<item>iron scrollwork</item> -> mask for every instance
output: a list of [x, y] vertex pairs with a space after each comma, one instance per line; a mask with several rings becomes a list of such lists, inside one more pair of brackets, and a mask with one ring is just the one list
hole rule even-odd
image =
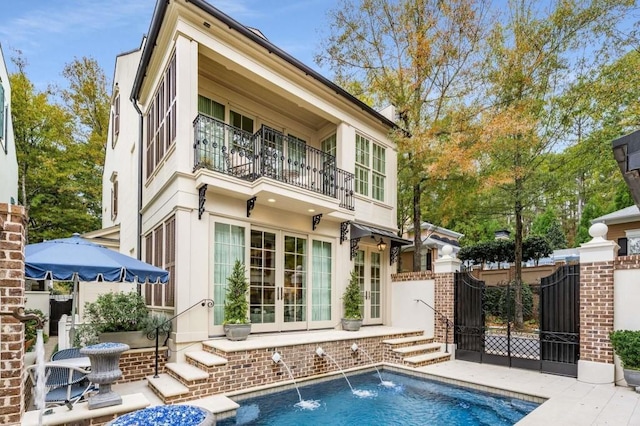
[[206, 193], [208, 186], [209, 185], [205, 184], [198, 189], [199, 195], [198, 220], [199, 219], [200, 220], [205, 210], [206, 194]]
[[349, 228], [350, 222], [348, 221], [344, 221], [346, 222], [341, 222], [340, 227], [340, 244], [347, 240], [347, 235]]

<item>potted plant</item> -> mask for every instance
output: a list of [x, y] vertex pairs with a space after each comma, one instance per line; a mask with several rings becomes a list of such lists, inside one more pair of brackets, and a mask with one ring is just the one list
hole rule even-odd
[[363, 303], [363, 298], [360, 290], [359, 279], [355, 270], [352, 270], [349, 282], [346, 288], [343, 296], [344, 316], [342, 319], [342, 326], [343, 330], [352, 331], [358, 331], [362, 324], [362, 317], [361, 306]]
[[619, 357], [622, 364], [625, 380], [628, 385], [637, 389], [640, 387], [640, 330], [618, 330], [610, 333], [610, 341], [615, 352]]
[[248, 306], [247, 295], [249, 288], [245, 270], [244, 264], [236, 259], [231, 275], [227, 278], [228, 282], [224, 308], [224, 321], [223, 325], [226, 337], [230, 340], [236, 341], [245, 340], [250, 333], [251, 329], [251, 324], [248, 318]]
[[84, 316], [86, 324], [78, 329], [74, 338], [74, 345], [84, 346], [101, 342], [125, 343], [132, 349], [149, 347], [153, 346], [152, 340], [148, 339], [145, 329], [149, 315], [144, 299], [137, 292], [106, 293], [99, 296], [95, 302], [85, 304], [85, 311]]

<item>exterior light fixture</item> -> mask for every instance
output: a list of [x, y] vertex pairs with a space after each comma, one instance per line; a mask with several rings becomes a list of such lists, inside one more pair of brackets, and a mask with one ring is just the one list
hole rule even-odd
[[378, 250], [380, 251], [384, 251], [386, 249], [387, 245], [383, 240], [382, 237], [377, 245]]

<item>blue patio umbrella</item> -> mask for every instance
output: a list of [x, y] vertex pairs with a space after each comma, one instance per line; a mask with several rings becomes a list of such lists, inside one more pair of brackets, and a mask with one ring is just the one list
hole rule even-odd
[[38, 280], [51, 279], [49, 280], [68, 281], [74, 280], [81, 281], [133, 282], [144, 283], [168, 283], [169, 273], [162, 269], [81, 238], [77, 233], [70, 238], [58, 239], [27, 245], [25, 249], [25, 277]]
[[74, 281], [74, 290], [72, 324], [72, 330], [75, 325], [75, 316], [77, 312], [78, 286], [79, 281], [88, 282], [97, 281], [150, 283], [163, 284], [169, 281], [169, 273], [162, 269], [82, 238], [76, 233], [71, 238], [57, 239], [25, 246], [25, 277], [38, 280]]

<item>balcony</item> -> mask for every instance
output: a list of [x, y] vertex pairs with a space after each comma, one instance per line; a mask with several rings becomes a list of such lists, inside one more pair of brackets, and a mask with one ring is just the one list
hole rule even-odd
[[194, 169], [204, 168], [251, 182], [264, 177], [339, 200], [339, 207], [354, 211], [353, 187], [354, 175], [336, 167], [336, 160], [334, 156], [309, 146], [302, 141], [287, 136], [266, 126], [253, 134], [231, 126], [221, 121], [199, 113], [194, 122]]

